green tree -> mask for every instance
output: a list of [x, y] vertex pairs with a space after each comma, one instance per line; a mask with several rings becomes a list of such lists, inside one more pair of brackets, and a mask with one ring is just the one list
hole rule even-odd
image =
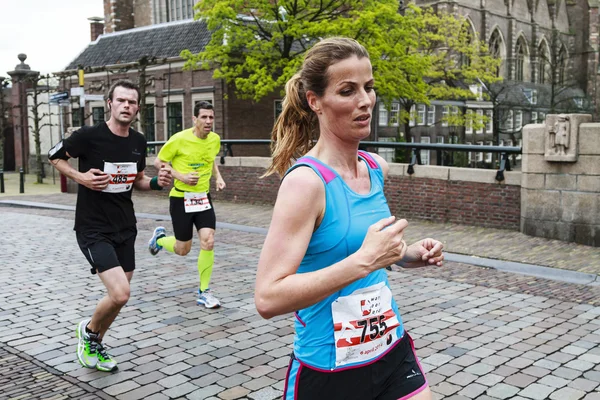
[[395, 0], [330, 0], [325, 2], [320, 0], [203, 0], [196, 4], [196, 18], [205, 20], [212, 35], [204, 51], [194, 55], [186, 50], [180, 55], [186, 59], [186, 68], [202, 67], [208, 69], [214, 68], [214, 77], [235, 85], [237, 95], [242, 98], [250, 98], [256, 101], [273, 92], [281, 89], [298, 68], [304, 54], [318, 38], [333, 36], [345, 36], [354, 38], [362, 42], [376, 43], [381, 47], [385, 47], [380, 41], [385, 39], [387, 29], [402, 30], [401, 16], [398, 12], [399, 2]]
[[[34, 126], [30, 126], [33, 135], [35, 150], [35, 159], [37, 183], [39, 184], [43, 183], [44, 173], [44, 168], [41, 150], [41, 132], [44, 127], [52, 125], [48, 122], [43, 122], [43, 120], [51, 115], [49, 110], [47, 113], [42, 111], [41, 107], [48, 107], [48, 102], [40, 100], [41, 94], [46, 93], [46, 94], [53, 90], [49, 82], [51, 78], [49, 75], [43, 76], [36, 74], [26, 78], [31, 81], [32, 85], [31, 91], [27, 94], [32, 100], [28, 107], [32, 113], [29, 117]], [[46, 81], [47, 85], [44, 85], [44, 81]]]
[[[378, 79], [384, 84], [378, 84], [378, 95], [387, 102], [398, 101], [401, 109], [400, 118], [407, 141], [411, 141], [410, 120], [417, 117], [410, 112], [416, 104], [429, 104], [430, 100], [437, 99], [447, 100], [454, 99], [477, 99], [478, 94], [471, 91], [471, 85], [477, 85], [480, 79], [490, 82], [501, 80], [495, 76], [500, 60], [489, 54], [487, 46], [475, 35], [465, 17], [416, 7], [410, 7], [404, 12], [403, 21], [409, 32], [397, 29], [389, 32], [377, 60], [373, 63], [381, 74]], [[475, 114], [460, 113], [450, 113], [445, 121], [452, 126], [463, 126], [470, 123], [475, 129], [485, 123], [485, 119], [478, 119]], [[411, 34], [410, 39], [402, 35], [407, 33]], [[380, 67], [385, 63], [385, 71]], [[391, 46], [395, 42], [400, 46]]]
[[[475, 97], [467, 85], [481, 78], [489, 82], [494, 81], [499, 61], [490, 56], [485, 45], [472, 34], [463, 18], [451, 14], [437, 13], [430, 9], [422, 9], [413, 5], [401, 10], [399, 0], [331, 0], [326, 2], [313, 0], [202, 0], [196, 6], [196, 17], [206, 21], [212, 36], [204, 51], [194, 55], [186, 49], [181, 55], [186, 59], [186, 68], [200, 67], [214, 70], [213, 77], [234, 85], [237, 95], [257, 101], [276, 90], [280, 90], [297, 69], [306, 50], [319, 38], [337, 35], [351, 37], [360, 41], [370, 53], [378, 97], [388, 105], [393, 101], [400, 101], [406, 141], [411, 139], [409, 123], [411, 106], [418, 103], [428, 104], [431, 99], [462, 99]], [[452, 115], [452, 124], [465, 124], [465, 118], [461, 115]]]

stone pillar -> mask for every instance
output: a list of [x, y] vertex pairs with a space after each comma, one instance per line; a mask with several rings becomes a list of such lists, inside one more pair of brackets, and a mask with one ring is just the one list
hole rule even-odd
[[543, 237], [600, 247], [600, 123], [591, 123], [591, 115], [576, 114], [548, 115], [545, 124], [535, 124], [524, 126], [523, 135], [522, 179], [521, 188], [521, 232], [533, 236]]
[[26, 54], [19, 54], [18, 57], [21, 62], [13, 71], [7, 72], [11, 76], [12, 84], [12, 92], [11, 90], [13, 109], [13, 122], [12, 120], [14, 135], [15, 159], [15, 165], [17, 169], [22, 167], [25, 172], [28, 172], [29, 160], [29, 131], [27, 89], [33, 86], [33, 80], [38, 78], [39, 73], [36, 71], [32, 71], [30, 67], [24, 63], [27, 57]]

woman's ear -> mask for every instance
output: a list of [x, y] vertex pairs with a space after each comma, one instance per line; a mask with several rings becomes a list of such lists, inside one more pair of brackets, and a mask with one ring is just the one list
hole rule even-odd
[[312, 91], [307, 91], [306, 94], [307, 102], [310, 108], [316, 113], [320, 113], [320, 100], [316, 94]]

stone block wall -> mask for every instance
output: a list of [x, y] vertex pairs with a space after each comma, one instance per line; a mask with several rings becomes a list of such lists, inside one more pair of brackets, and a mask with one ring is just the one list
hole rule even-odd
[[556, 239], [599, 247], [600, 243], [600, 123], [582, 123], [579, 128], [577, 152], [578, 156], [576, 162], [549, 162], [544, 157], [547, 128], [545, 124], [528, 125], [523, 130], [524, 141], [522, 167], [521, 210], [521, 231], [529, 235]]

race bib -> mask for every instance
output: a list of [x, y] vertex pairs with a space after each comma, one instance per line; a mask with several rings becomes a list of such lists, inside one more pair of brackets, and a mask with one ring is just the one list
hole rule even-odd
[[206, 192], [195, 193], [193, 192], [184, 192], [184, 204], [186, 213], [198, 212], [207, 210], [212, 209]]
[[131, 190], [137, 174], [137, 163], [133, 162], [126, 162], [118, 163], [104, 162], [104, 172], [110, 176], [109, 185], [102, 191], [109, 193], [119, 193]]
[[399, 320], [392, 308], [392, 295], [390, 289], [382, 282], [367, 288], [358, 290], [350, 295], [341, 297], [332, 303], [332, 313], [334, 325], [334, 333], [336, 353], [336, 367], [370, 360], [384, 353], [398, 338], [396, 329], [399, 325]]

